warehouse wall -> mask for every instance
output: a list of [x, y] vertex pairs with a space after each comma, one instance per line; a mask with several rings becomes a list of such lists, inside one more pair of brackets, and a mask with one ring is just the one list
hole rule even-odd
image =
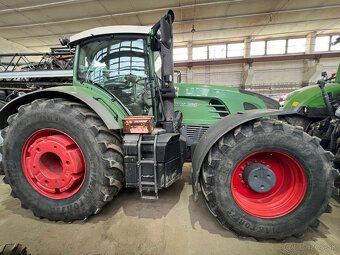
[[332, 73], [336, 73], [336, 72], [338, 68], [339, 62], [340, 64], [340, 60], [339, 58], [335, 58], [333, 59], [321, 59], [320, 62], [322, 64], [324, 72], [325, 71], [328, 71], [326, 72], [330, 74]]
[[[251, 83], [246, 85], [246, 89], [258, 91], [267, 94], [283, 93], [291, 91], [302, 86], [303, 79], [305, 70], [309, 64], [307, 60], [291, 60], [287, 61], [253, 63], [253, 76], [251, 80]], [[245, 72], [243, 64], [228, 64], [224, 65], [196, 66], [189, 68], [175, 68], [182, 72], [182, 82], [221, 85], [240, 87], [243, 82]], [[329, 59], [321, 59], [313, 79], [315, 81], [320, 77], [321, 71], [325, 71], [329, 74], [336, 72], [340, 61], [338, 58], [331, 58]], [[313, 66], [316, 63], [312, 63]]]

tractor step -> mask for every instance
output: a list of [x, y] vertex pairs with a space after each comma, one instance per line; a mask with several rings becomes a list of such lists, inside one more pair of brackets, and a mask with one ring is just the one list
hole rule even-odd
[[[153, 140], [143, 140], [143, 136], [141, 135], [138, 142], [138, 160], [137, 162], [139, 178], [139, 191], [142, 199], [151, 200], [157, 200], [158, 198], [157, 172], [157, 155], [156, 157], [157, 149], [157, 139], [158, 135], [154, 136]], [[148, 159], [144, 159], [142, 154], [143, 150], [142, 147], [145, 145], [153, 145], [153, 150], [151, 160], [149, 154]], [[152, 164], [153, 171], [150, 172], [150, 168]]]
[[142, 160], [138, 163], [149, 164], [153, 164], [156, 162], [153, 160]]
[[154, 144], [154, 140], [149, 140], [147, 141], [141, 141], [141, 144], [146, 145], [153, 145]]
[[152, 175], [142, 175], [142, 178], [154, 178], [154, 176]]
[[141, 184], [144, 185], [154, 186], [155, 184], [155, 182], [146, 181], [142, 181]]
[[147, 200], [158, 200], [158, 196], [152, 196], [154, 195], [148, 196], [149, 195], [144, 195], [143, 194], [142, 199]]

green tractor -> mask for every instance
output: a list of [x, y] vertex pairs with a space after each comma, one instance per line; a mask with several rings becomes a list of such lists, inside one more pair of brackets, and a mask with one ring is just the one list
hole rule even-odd
[[[322, 79], [317, 82], [318, 84], [302, 88], [291, 93], [287, 97], [283, 109], [295, 114], [284, 118], [289, 124], [302, 127], [306, 132], [321, 139], [321, 144], [324, 149], [330, 151], [335, 155], [333, 163], [336, 169], [340, 169], [340, 128], [339, 124], [340, 110], [340, 64], [337, 71], [338, 72], [330, 76], [329, 78], [326, 72], [322, 72]], [[336, 190], [338, 193], [340, 186], [340, 180], [338, 177], [335, 182]]]
[[[308, 227], [317, 227], [321, 213], [330, 211], [328, 205], [337, 171], [331, 167], [332, 154], [321, 148], [318, 139], [278, 119], [287, 117], [285, 112], [271, 109], [249, 110], [244, 113], [228, 114], [238, 110], [225, 107], [223, 89], [201, 86], [179, 85], [176, 91], [173, 81], [173, 43], [172, 24], [175, 15], [170, 11], [151, 28], [125, 26], [98, 28], [83, 32], [71, 37], [69, 45], [75, 48], [73, 86], [63, 86], [40, 90], [18, 97], [4, 106], [0, 113], [0, 126], [4, 140], [2, 148], [3, 164], [6, 180], [12, 189], [12, 195], [20, 200], [23, 207], [32, 210], [37, 217], [66, 222], [85, 219], [100, 212], [104, 205], [113, 199], [122, 187], [138, 188], [142, 199], [158, 199], [158, 190], [170, 187], [181, 175], [183, 163], [188, 156], [187, 147], [191, 143], [192, 178], [193, 192], [196, 200], [200, 187], [212, 213], [223, 226], [242, 236], [250, 236], [260, 239], [273, 239], [280, 240], [292, 236], [301, 236]], [[264, 108], [266, 104], [263, 98], [244, 92], [240, 100], [243, 109]], [[249, 105], [245, 99], [246, 97], [253, 98]], [[235, 89], [235, 95], [240, 95], [239, 91]]]
[[235, 88], [212, 85], [186, 84], [177, 83], [175, 87], [177, 95], [174, 101], [174, 105], [175, 111], [181, 112], [183, 116], [182, 125], [180, 132], [186, 139], [189, 156], [191, 151], [191, 147], [198, 143], [202, 136], [208, 129], [212, 125], [224, 117], [230, 114], [255, 109], [278, 109], [280, 104], [276, 101], [260, 94]]

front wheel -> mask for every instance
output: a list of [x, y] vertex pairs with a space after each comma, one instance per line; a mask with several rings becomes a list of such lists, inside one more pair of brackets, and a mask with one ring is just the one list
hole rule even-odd
[[3, 146], [3, 162], [6, 178], [12, 189], [12, 195], [20, 199], [23, 207], [31, 209], [36, 216], [46, 218], [50, 220], [59, 220], [69, 222], [74, 220], [85, 219], [90, 215], [98, 213], [106, 203], [116, 195], [122, 186], [123, 176], [123, 158], [120, 137], [107, 129], [103, 122], [96, 113], [84, 105], [63, 99], [38, 99], [27, 105], [20, 106], [17, 113], [8, 118], [9, 126], [3, 130], [4, 141]]
[[332, 192], [333, 182], [331, 162], [332, 154], [325, 152], [319, 144], [318, 139], [312, 137], [297, 128], [281, 122], [265, 120], [243, 125], [223, 136], [210, 150], [204, 162], [201, 183], [209, 208], [220, 222], [224, 226], [243, 236], [250, 236], [260, 239], [275, 239], [280, 240], [293, 235], [300, 235], [310, 226], [317, 226], [319, 217], [326, 210]]

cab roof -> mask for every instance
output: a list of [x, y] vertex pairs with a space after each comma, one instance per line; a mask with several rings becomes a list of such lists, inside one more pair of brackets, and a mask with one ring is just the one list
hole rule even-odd
[[70, 37], [70, 44], [74, 44], [74, 43], [83, 39], [91, 37], [96, 36], [111, 34], [147, 34], [151, 31], [151, 27], [143, 26], [120, 25], [121, 26], [109, 26], [99, 27], [87, 30], [76, 34]]

